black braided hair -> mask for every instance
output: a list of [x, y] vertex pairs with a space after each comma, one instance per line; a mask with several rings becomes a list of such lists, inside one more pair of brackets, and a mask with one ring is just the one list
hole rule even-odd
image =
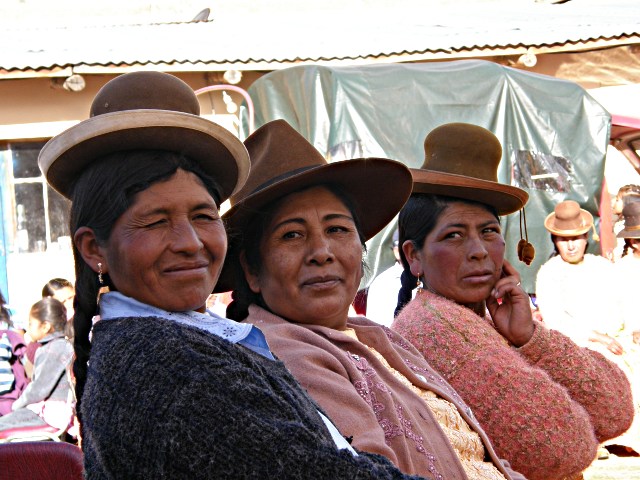
[[[73, 189], [70, 219], [70, 230], [73, 234], [81, 227], [89, 227], [94, 233], [99, 244], [105, 244], [109, 238], [114, 225], [120, 216], [133, 204], [136, 194], [156, 183], [168, 179], [179, 169], [191, 172], [198, 176], [217, 204], [220, 205], [219, 189], [215, 182], [204, 173], [196, 163], [181, 155], [172, 152], [147, 150], [149, 151], [128, 151], [111, 154], [93, 162], [81, 175], [75, 183]], [[98, 295], [101, 287], [95, 272], [84, 260], [74, 242], [73, 249], [76, 279], [74, 305], [75, 312], [73, 322], [75, 359], [73, 369], [76, 381], [77, 412], [80, 412], [80, 404], [86, 381], [87, 369], [91, 348], [89, 339], [94, 317], [98, 312]], [[112, 289], [118, 289], [111, 282], [108, 274], [103, 274], [105, 284]]]
[[624, 240], [624, 244], [622, 252], [621, 257], [625, 257], [628, 253], [631, 248], [632, 245], [630, 239], [626, 238]]

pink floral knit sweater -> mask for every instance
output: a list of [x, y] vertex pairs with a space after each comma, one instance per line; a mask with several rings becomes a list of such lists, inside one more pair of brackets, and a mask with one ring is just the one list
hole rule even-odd
[[494, 328], [490, 317], [482, 319], [469, 309], [437, 295], [422, 290], [402, 311], [391, 327], [414, 344], [427, 360], [451, 384], [470, 407], [491, 439], [498, 454], [510, 462], [513, 468], [533, 480], [555, 480], [574, 475], [585, 469], [595, 458], [598, 443], [621, 434], [630, 426], [633, 416], [633, 406], [629, 383], [621, 370], [598, 353], [578, 346], [562, 334], [537, 324], [533, 336], [527, 344], [519, 348], [512, 347]]

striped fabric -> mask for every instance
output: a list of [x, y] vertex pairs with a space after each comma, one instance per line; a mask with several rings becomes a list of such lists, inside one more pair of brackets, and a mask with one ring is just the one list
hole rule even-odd
[[13, 354], [10, 341], [5, 332], [0, 338], [0, 394], [8, 392], [12, 390], [14, 386], [15, 377], [14, 376], [10, 361]]

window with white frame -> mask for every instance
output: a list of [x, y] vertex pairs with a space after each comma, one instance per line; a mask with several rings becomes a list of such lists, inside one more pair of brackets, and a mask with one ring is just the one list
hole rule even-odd
[[10, 142], [0, 147], [0, 154], [5, 160], [5, 179], [4, 186], [7, 190], [3, 192], [5, 224], [7, 237], [5, 241], [10, 253], [41, 252], [52, 249], [57, 250], [64, 242], [66, 247], [69, 241], [68, 215], [70, 202], [48, 186], [38, 167], [37, 159], [44, 142]]

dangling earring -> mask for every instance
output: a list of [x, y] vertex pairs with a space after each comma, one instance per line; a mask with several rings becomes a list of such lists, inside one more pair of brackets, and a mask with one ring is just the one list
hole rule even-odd
[[417, 278], [417, 281], [416, 286], [418, 290], [418, 292], [422, 291], [423, 287], [423, 283], [421, 279], [421, 275], [420, 274]]
[[98, 269], [98, 279], [100, 286], [102, 286], [104, 285], [103, 278], [102, 263], [100, 261], [97, 265]]

